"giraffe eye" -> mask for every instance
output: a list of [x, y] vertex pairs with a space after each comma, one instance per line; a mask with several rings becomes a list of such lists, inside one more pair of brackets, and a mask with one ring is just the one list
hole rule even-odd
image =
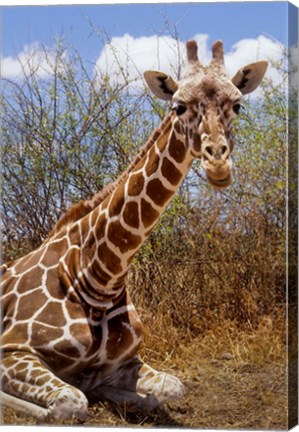
[[240, 114], [239, 113], [241, 109], [241, 104], [237, 103], [238, 104], [234, 104], [233, 106], [233, 110], [236, 114]]
[[172, 110], [174, 110], [178, 116], [179, 116], [185, 113], [187, 109], [188, 108], [184, 105], [179, 104], [175, 104], [172, 106]]

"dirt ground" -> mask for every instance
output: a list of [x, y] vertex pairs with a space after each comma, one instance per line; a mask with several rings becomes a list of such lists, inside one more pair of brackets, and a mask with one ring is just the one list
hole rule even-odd
[[[229, 429], [257, 429], [268, 430], [287, 429], [287, 419], [286, 408], [287, 404], [285, 367], [281, 364], [270, 363], [258, 364], [237, 361], [231, 353], [225, 352], [217, 359], [211, 359], [206, 356], [200, 357], [194, 352], [190, 354], [190, 349], [184, 366], [181, 370], [172, 369], [175, 362], [168, 360], [160, 368], [175, 374], [183, 381], [187, 388], [187, 394], [183, 401], [168, 404], [162, 408], [151, 411], [144, 411], [125, 404], [119, 405], [108, 402], [94, 404], [90, 407], [87, 419], [81, 426], [163, 427]], [[35, 419], [31, 418], [20, 417], [12, 409], [3, 409], [3, 424], [37, 424]]]

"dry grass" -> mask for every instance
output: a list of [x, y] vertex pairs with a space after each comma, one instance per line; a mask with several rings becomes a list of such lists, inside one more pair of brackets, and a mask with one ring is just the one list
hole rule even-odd
[[[229, 321], [205, 334], [183, 342], [179, 331], [167, 323], [167, 316], [150, 317], [149, 313], [143, 312], [145, 338], [142, 350], [142, 357], [156, 368], [175, 374], [184, 382], [187, 388], [187, 395], [183, 401], [168, 404], [162, 408], [150, 411], [142, 410], [126, 404], [118, 405], [108, 402], [94, 404], [90, 407], [88, 417], [82, 425], [99, 426], [185, 427], [232, 429], [287, 429], [287, 398], [284, 331], [283, 318], [279, 324], [274, 325], [270, 317], [261, 317], [258, 329], [239, 330], [237, 325]], [[11, 410], [4, 410], [4, 424], [36, 424], [35, 419], [20, 417]]]
[[[156, 369], [163, 370], [178, 376], [186, 385], [187, 395], [183, 400], [149, 412], [125, 404], [117, 405], [108, 402], [92, 404], [85, 425], [102, 426], [186, 427], [232, 429], [287, 429], [287, 400], [285, 291], [284, 239], [281, 233], [267, 237], [264, 230], [258, 229], [248, 236], [228, 235], [224, 232], [215, 231], [206, 235], [206, 227], [195, 221], [193, 226], [203, 230], [187, 237], [183, 242], [178, 232], [177, 237], [164, 240], [166, 231], [153, 237], [153, 243], [148, 243], [135, 260], [128, 278], [128, 282], [133, 300], [141, 316], [144, 327], [144, 341], [141, 351], [142, 358]], [[35, 419], [21, 418], [11, 410], [4, 410], [4, 422], [8, 424], [35, 424]]]

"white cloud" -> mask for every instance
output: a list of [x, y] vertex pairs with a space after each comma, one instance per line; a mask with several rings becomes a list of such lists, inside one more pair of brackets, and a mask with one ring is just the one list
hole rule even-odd
[[150, 69], [156, 69], [165, 71], [167, 73], [173, 73], [178, 69], [180, 56], [183, 52], [183, 44], [170, 37], [164, 36], [160, 37], [154, 36], [135, 38], [128, 34], [126, 34], [121, 37], [116, 37], [112, 38], [110, 43], [105, 45], [96, 63], [96, 73], [102, 76], [108, 75], [116, 79], [122, 79], [125, 75], [131, 80], [139, 79], [143, 70]]
[[[23, 50], [15, 57], [7, 57], [1, 58], [1, 75], [3, 78], [16, 79], [20, 79], [25, 75], [29, 75], [33, 72], [40, 78], [47, 78], [53, 75], [53, 71], [57, 60], [57, 52], [50, 48], [46, 47], [42, 47], [36, 42], [32, 44], [24, 46]], [[65, 58], [66, 54], [64, 52], [59, 59]]]
[[[100, 77], [107, 75], [116, 82], [122, 82], [126, 77], [130, 81], [136, 81], [137, 86], [141, 84], [140, 80], [145, 70], [160, 70], [171, 75], [175, 76], [179, 73], [179, 69], [185, 61], [185, 43], [168, 36], [152, 36], [135, 38], [128, 34], [118, 37], [113, 37], [109, 43], [105, 45], [96, 63], [95, 69], [95, 73]], [[205, 34], [199, 34], [194, 37], [198, 44], [200, 57], [204, 60], [209, 60], [209, 55], [207, 45], [209, 37]]]
[[[235, 44], [232, 48], [232, 50], [225, 55], [225, 61], [229, 75], [231, 76], [240, 68], [256, 61], [261, 60], [267, 60], [275, 62], [273, 63], [280, 62], [283, 58], [283, 46], [279, 43], [271, 39], [264, 36], [260, 36], [255, 39], [244, 39]], [[282, 79], [281, 73], [275, 68], [270, 65], [269, 66], [266, 76], [276, 84], [280, 83]]]
[[[184, 42], [175, 40], [176, 39], [166, 36], [152, 36], [135, 38], [128, 34], [123, 35], [125, 36], [112, 38], [109, 44], [106, 44], [96, 62], [95, 72], [99, 77], [107, 75], [115, 82], [123, 83], [126, 76], [130, 81], [135, 81], [134, 86], [140, 86], [141, 82], [142, 72], [149, 69], [159, 70], [171, 74], [175, 77], [180, 68], [185, 61], [185, 46]], [[233, 76], [239, 68], [258, 60], [269, 60], [280, 61], [283, 57], [283, 50], [281, 45], [277, 42], [265, 36], [260, 36], [254, 39], [245, 39], [241, 40], [232, 47], [230, 51], [226, 51], [225, 58], [225, 62], [229, 75]], [[209, 35], [204, 34], [197, 34], [191, 38], [196, 40], [198, 44], [198, 53], [200, 60], [203, 64], [208, 64], [211, 58], [211, 53], [208, 48]], [[275, 84], [281, 83], [282, 78], [281, 74], [274, 68], [270, 66], [267, 72], [267, 77], [273, 80]]]
[[[106, 75], [110, 77], [112, 82], [122, 84], [125, 77], [134, 82], [134, 87], [139, 88], [143, 86], [142, 73], [146, 70], [152, 69], [159, 70], [170, 74], [176, 78], [185, 61], [185, 43], [168, 36], [152, 36], [135, 38], [127, 33], [120, 37], [113, 37], [110, 42], [105, 45], [96, 61], [95, 72], [99, 78]], [[1, 59], [1, 74], [3, 78], [20, 79], [34, 70], [37, 76], [41, 78], [48, 78], [53, 75], [54, 66], [58, 59], [56, 50], [50, 47], [44, 47], [36, 42], [30, 45], [26, 45], [16, 57], [5, 57]], [[260, 59], [279, 61], [283, 60], [283, 47], [277, 42], [266, 36], [259, 36], [254, 39], [242, 39], [230, 48], [226, 47], [225, 61], [228, 72], [231, 77], [241, 67]], [[196, 34], [191, 38], [196, 40], [198, 44], [198, 54], [202, 64], [209, 64], [212, 54], [208, 48], [209, 36], [205, 34]], [[280, 83], [282, 79], [280, 72], [270, 66], [266, 75], [276, 84]], [[59, 58], [63, 61], [67, 54], [63, 52]], [[258, 90], [255, 95], [259, 95]]]

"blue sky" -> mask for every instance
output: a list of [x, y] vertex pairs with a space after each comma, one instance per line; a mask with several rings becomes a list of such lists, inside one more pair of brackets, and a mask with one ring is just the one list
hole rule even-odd
[[165, 17], [167, 16], [171, 24], [176, 23], [180, 39], [185, 40], [197, 33], [203, 33], [211, 35], [209, 43], [218, 38], [223, 39], [227, 48], [231, 48], [233, 44], [244, 38], [254, 38], [261, 34], [266, 34], [286, 44], [287, 2], [254, 2], [246, 3], [239, 3], [212, 3], [150, 4], [71, 6], [7, 6], [2, 8], [3, 39], [2, 46], [2, 56], [14, 56], [20, 52], [23, 46], [38, 41], [49, 45], [53, 36], [65, 34], [80, 49], [89, 57], [98, 55], [101, 41], [95, 35], [91, 35], [92, 31], [88, 18], [92, 20], [96, 27], [104, 28], [110, 36], [119, 36], [129, 32], [133, 37], [147, 36], [160, 32], [167, 34], [165, 26]]
[[[32, 53], [37, 52], [36, 58], [40, 65], [40, 75], [51, 77], [47, 61], [39, 46], [43, 44], [47, 52], [51, 53], [54, 37], [63, 36], [70, 52], [72, 44], [79, 52], [91, 77], [96, 74], [116, 74], [120, 63], [128, 69], [130, 79], [137, 80], [146, 69], [159, 69], [167, 73], [174, 73], [178, 70], [179, 56], [174, 55], [175, 40], [173, 37], [175, 28], [180, 42], [180, 51], [184, 54], [183, 41], [193, 38], [198, 42], [201, 59], [204, 63], [209, 62], [211, 45], [217, 39], [223, 39], [226, 55], [225, 60], [230, 77], [241, 67], [258, 60], [272, 60], [278, 63], [282, 58], [282, 50], [280, 44], [287, 45], [288, 31], [288, 16], [289, 2], [264, 2], [176, 3], [93, 5], [24, 6], [2, 6], [2, 74], [3, 78], [18, 79], [23, 71], [19, 64], [28, 64], [28, 58], [32, 58]], [[282, 80], [276, 69], [270, 67], [267, 74], [276, 84]], [[112, 41], [110, 48], [103, 37], [103, 29]], [[118, 52], [118, 65], [114, 61], [113, 50]], [[159, 47], [157, 56], [157, 35], [159, 35]], [[125, 63], [129, 57], [131, 64]]]

